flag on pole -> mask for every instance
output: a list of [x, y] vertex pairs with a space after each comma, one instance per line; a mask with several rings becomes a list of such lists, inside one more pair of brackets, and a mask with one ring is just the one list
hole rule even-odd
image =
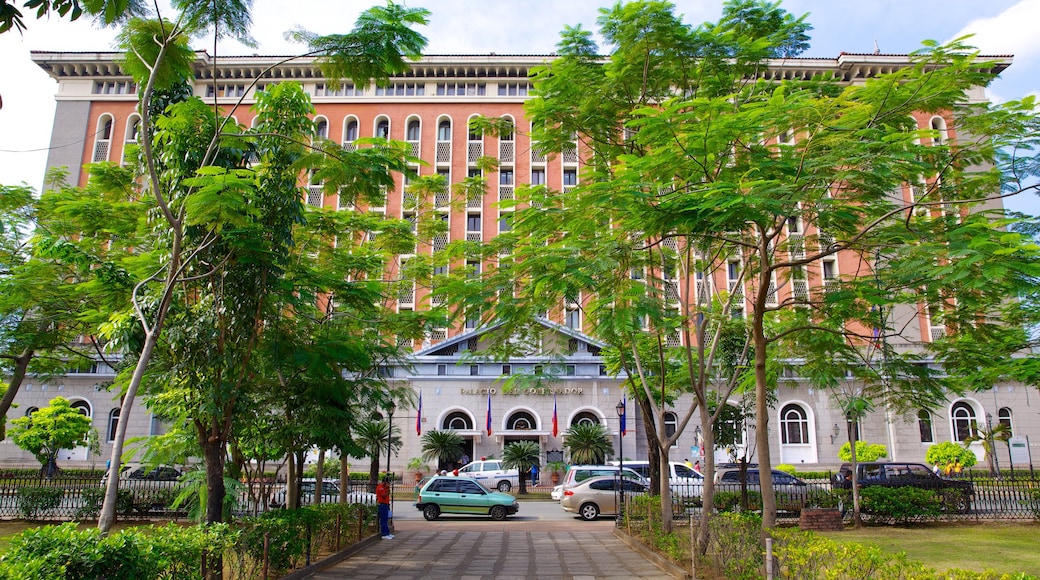
[[553, 437], [558, 437], [558, 422], [557, 405], [556, 394], [554, 394], [554, 408], [552, 418], [552, 433]]
[[488, 394], [487, 404], [486, 421], [486, 431], [488, 436], [492, 436], [492, 416], [491, 397], [490, 388]]
[[421, 435], [422, 408], [422, 391], [420, 390], [418, 401], [417, 413], [416, 422], [416, 431], [417, 435]]
[[622, 399], [622, 413], [620, 419], [620, 432], [622, 437], [626, 435], [627, 431], [626, 421], [627, 417], [627, 396]]

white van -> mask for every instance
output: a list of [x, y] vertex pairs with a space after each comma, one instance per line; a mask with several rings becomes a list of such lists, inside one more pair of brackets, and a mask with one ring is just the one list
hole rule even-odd
[[[669, 462], [669, 469], [670, 473], [669, 484], [673, 495], [680, 497], [701, 497], [703, 488], [703, 475], [684, 464], [679, 462]], [[643, 460], [627, 460], [622, 463], [626, 469], [630, 468], [640, 474], [648, 480], [653, 480], [657, 474], [650, 472], [650, 462]], [[610, 461], [611, 465], [618, 465], [619, 461]]]
[[488, 459], [471, 462], [459, 469], [458, 475], [475, 479], [489, 489], [496, 489], [501, 492], [508, 493], [514, 485], [519, 485], [519, 473], [517, 469], [505, 469], [501, 460]]

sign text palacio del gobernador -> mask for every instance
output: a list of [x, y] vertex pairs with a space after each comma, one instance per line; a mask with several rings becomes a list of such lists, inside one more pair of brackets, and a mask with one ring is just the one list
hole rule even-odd
[[551, 395], [583, 395], [583, 388], [577, 387], [554, 388], [544, 387], [532, 387], [530, 388], [509, 388], [505, 389], [491, 388], [460, 388], [460, 395], [496, 395], [500, 394], [505, 396], [538, 395], [548, 396]]

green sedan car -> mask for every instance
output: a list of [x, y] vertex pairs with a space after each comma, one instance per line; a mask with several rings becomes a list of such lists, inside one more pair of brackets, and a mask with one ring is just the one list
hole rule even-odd
[[432, 521], [436, 519], [443, 513], [475, 515], [489, 515], [492, 519], [500, 521], [518, 512], [518, 504], [514, 496], [504, 493], [491, 491], [472, 479], [452, 476], [436, 476], [431, 478], [419, 492], [415, 507], [422, 512], [425, 519]]

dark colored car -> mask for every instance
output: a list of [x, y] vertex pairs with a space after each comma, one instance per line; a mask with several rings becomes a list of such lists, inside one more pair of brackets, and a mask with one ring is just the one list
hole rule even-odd
[[[807, 502], [812, 489], [804, 480], [779, 470], [771, 470], [771, 478], [776, 500], [777, 509], [781, 511], [800, 512]], [[724, 468], [716, 471], [716, 493], [721, 491], [740, 492], [742, 484], [740, 468]], [[760, 474], [756, 464], [755, 468], [746, 469], [744, 483], [749, 491], [761, 494]]]
[[[940, 494], [945, 510], [966, 513], [970, 512], [975, 493], [973, 484], [969, 481], [944, 478], [935, 473], [925, 465], [916, 463], [890, 462], [865, 462], [857, 464], [859, 488], [875, 486], [896, 487], [911, 487], [932, 490]], [[832, 487], [836, 489], [852, 489], [852, 465], [846, 462], [832, 478]]]

